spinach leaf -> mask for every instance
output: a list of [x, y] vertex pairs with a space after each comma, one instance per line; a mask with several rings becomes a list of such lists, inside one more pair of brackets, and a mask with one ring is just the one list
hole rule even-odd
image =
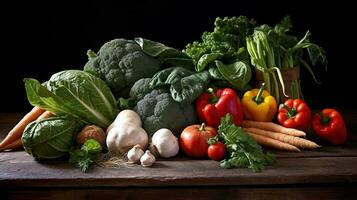
[[208, 53], [210, 54], [206, 54], [202, 55], [198, 61], [198, 62], [195, 69], [196, 69], [197, 72], [203, 71], [207, 66], [224, 55], [220, 54], [221, 53]]
[[170, 92], [173, 99], [178, 102], [188, 103], [192, 103], [195, 99], [207, 89], [207, 85], [210, 79], [210, 76], [208, 71], [199, 72], [199, 73], [180, 67], [172, 67], [161, 71], [154, 75], [150, 83], [151, 88], [156, 88], [160, 86], [169, 85], [170, 87]]
[[193, 60], [185, 53], [178, 50], [174, 48], [166, 46], [164, 44], [146, 39], [138, 37], [139, 38], [135, 38], [135, 40], [146, 54], [156, 58], [163, 63], [166, 64], [173, 66], [178, 66], [183, 67], [189, 69], [193, 69], [194, 63], [193, 65]]
[[23, 146], [27, 153], [37, 158], [42, 159], [46, 159], [57, 158], [62, 156], [69, 152], [73, 144], [75, 134], [77, 134], [81, 129], [84, 124], [75, 119], [62, 116], [58, 117], [53, 117], [46, 119], [35, 121], [29, 124], [26, 128], [23, 134], [22, 138]]
[[102, 80], [86, 72], [78, 70], [67, 70], [54, 74], [46, 84], [47, 88], [41, 85], [37, 80], [28, 78], [24, 79], [27, 96], [29, 101], [32, 105], [41, 107], [58, 115], [68, 114], [77, 118], [78, 118], [87, 123], [94, 124], [104, 128], [108, 127], [118, 113], [118, 109], [114, 97], [109, 88]]
[[234, 87], [241, 88], [245, 88], [249, 81], [250, 81], [252, 74], [250, 66], [245, 63], [240, 61], [236, 62], [226, 65], [220, 61], [217, 60], [215, 61], [217, 68], [224, 78], [231, 83]]

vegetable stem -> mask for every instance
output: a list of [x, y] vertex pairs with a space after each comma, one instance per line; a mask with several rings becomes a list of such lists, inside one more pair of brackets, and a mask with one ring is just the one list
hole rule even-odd
[[206, 127], [205, 123], [202, 123], [199, 129], [199, 131], [202, 131], [200, 132], [205, 131], [205, 127]]
[[261, 85], [259, 90], [257, 94], [254, 98], [254, 101], [258, 104], [262, 103], [264, 100], [262, 97], [263, 92], [264, 92], [265, 85], [264, 81]]
[[209, 88], [208, 87], [207, 92], [209, 92], [211, 96], [210, 101], [210, 103], [214, 104], [215, 103], [218, 101], [218, 98], [213, 89], [214, 88]]
[[289, 118], [294, 118], [297, 112], [298, 111], [294, 108], [291, 108], [284, 104], [282, 104], [284, 108], [288, 111], [287, 114]]
[[330, 118], [326, 116], [325, 116], [321, 113], [320, 112], [321, 120], [321, 124], [326, 125], [330, 122]]

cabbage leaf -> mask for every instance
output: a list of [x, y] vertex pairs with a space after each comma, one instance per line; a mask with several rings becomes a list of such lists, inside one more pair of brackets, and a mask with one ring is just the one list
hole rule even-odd
[[31, 105], [40, 107], [59, 115], [70, 115], [79, 119], [86, 123], [98, 125], [103, 128], [107, 128], [114, 119], [118, 112], [116, 101], [111, 91], [104, 81], [86, 72], [78, 70], [67, 70], [54, 74], [49, 80], [42, 85], [36, 79], [26, 78], [24, 80], [27, 97]]

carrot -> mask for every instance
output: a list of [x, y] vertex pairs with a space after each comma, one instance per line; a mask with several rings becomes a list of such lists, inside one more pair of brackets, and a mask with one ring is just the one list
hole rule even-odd
[[282, 142], [278, 140], [273, 139], [268, 137], [257, 134], [251, 133], [252, 132], [247, 132], [249, 135], [253, 137], [253, 139], [257, 141], [257, 143], [258, 143], [263, 146], [270, 147], [282, 150], [298, 152], [300, 152], [300, 150], [296, 147], [292, 145]]
[[37, 119], [37, 120], [46, 119], [51, 117], [55, 115], [53, 113], [49, 111], [46, 111], [42, 113]]
[[36, 120], [45, 110], [35, 106], [31, 111], [24, 116], [8, 134], [5, 138], [0, 144], [0, 149], [1, 149], [21, 138], [24, 130], [27, 125], [31, 122]]
[[303, 132], [303, 131], [291, 128], [287, 128], [279, 125], [272, 122], [266, 122], [250, 121], [244, 120], [241, 125], [244, 127], [249, 128], [257, 128], [270, 131], [282, 133], [288, 135], [300, 137], [301, 136], [306, 136], [305, 132]]
[[15, 141], [2, 148], [0, 148], [0, 151], [13, 149], [17, 149], [22, 147], [22, 141], [20, 137], [19, 139], [18, 139]]
[[284, 142], [295, 146], [299, 148], [314, 149], [320, 147], [320, 146], [313, 142], [309, 140], [281, 133], [264, 130], [256, 128], [244, 128], [244, 130], [252, 133], [257, 134]]

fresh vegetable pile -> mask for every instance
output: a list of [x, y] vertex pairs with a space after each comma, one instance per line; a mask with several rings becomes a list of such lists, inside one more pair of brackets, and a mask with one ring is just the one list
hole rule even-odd
[[36, 159], [54, 159], [68, 155], [68, 162], [86, 172], [103, 154], [121, 158], [122, 162], [139, 163], [145, 167], [153, 166], [158, 157], [169, 158], [176, 156], [180, 151], [189, 157], [196, 159], [208, 158], [220, 162], [221, 168], [248, 168], [257, 173], [275, 162], [276, 158], [273, 154], [265, 152], [263, 148], [297, 152], [306, 149], [312, 150], [321, 147], [316, 142], [306, 139], [307, 134], [314, 134], [329, 143], [339, 145], [347, 142], [347, 131], [342, 115], [336, 110], [330, 108], [314, 113], [303, 99], [299, 79], [283, 75], [291, 70], [298, 70], [300, 65], [306, 66], [315, 79], [310, 65], [326, 64], [326, 57], [323, 49], [309, 40], [310, 32], [306, 32], [305, 36], [300, 40], [289, 32], [292, 26], [289, 18], [285, 18], [278, 24], [273, 27], [266, 25], [257, 25], [255, 20], [242, 16], [229, 18], [216, 18], [213, 31], [203, 33], [201, 40], [190, 43], [181, 51], [157, 42], [141, 38], [129, 39], [115, 39], [104, 44], [97, 53], [89, 49], [87, 53], [89, 59], [83, 70], [71, 69], [56, 73], [45, 82], [30, 78], [24, 79], [28, 102], [35, 107], [14, 127], [0, 144], [0, 151], [15, 149], [23, 146], [26, 152]]

